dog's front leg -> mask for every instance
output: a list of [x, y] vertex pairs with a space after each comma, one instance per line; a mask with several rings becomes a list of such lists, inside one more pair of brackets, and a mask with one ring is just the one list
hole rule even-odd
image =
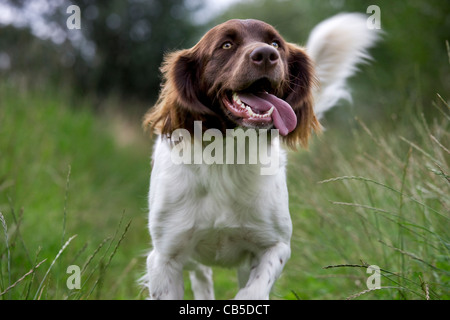
[[150, 295], [150, 299], [157, 300], [179, 300], [183, 299], [184, 292], [183, 271], [183, 265], [175, 259], [167, 257], [161, 254], [155, 249], [149, 254], [147, 261], [147, 278], [146, 280]]
[[286, 262], [290, 256], [290, 248], [289, 244], [280, 242], [266, 250], [258, 257], [252, 261], [249, 278], [245, 287], [241, 288], [234, 299], [241, 300], [256, 300], [269, 299], [269, 293], [274, 283], [279, 276]]

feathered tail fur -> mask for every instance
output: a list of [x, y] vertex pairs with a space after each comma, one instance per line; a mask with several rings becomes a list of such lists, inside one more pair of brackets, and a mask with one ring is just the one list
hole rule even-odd
[[315, 89], [314, 94], [315, 106], [314, 110], [318, 118], [322, 116], [324, 112], [336, 105], [339, 99], [344, 99], [351, 101], [351, 95], [345, 81], [357, 71], [357, 64], [368, 60], [371, 58], [367, 51], [379, 38], [379, 34], [378, 30], [369, 29], [366, 24], [367, 16], [357, 13], [343, 13], [332, 17], [318, 24], [311, 32], [306, 46], [308, 53], [315, 63], [316, 75], [320, 83], [319, 87]]

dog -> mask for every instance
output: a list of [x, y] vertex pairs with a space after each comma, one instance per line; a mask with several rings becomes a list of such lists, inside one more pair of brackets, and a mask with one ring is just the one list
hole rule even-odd
[[[290, 245], [292, 226], [289, 210], [286, 180], [286, 148], [306, 147], [312, 134], [321, 130], [319, 117], [342, 98], [351, 99], [345, 80], [356, 72], [356, 65], [370, 58], [367, 51], [377, 39], [377, 35], [366, 27], [366, 18], [363, 14], [348, 13], [334, 16], [316, 26], [310, 34], [306, 47], [289, 43], [269, 24], [256, 20], [230, 20], [215, 27], [206, 33], [193, 48], [168, 53], [161, 68], [163, 80], [158, 100], [144, 117], [143, 126], [157, 134], [152, 160], [149, 197], [149, 227], [153, 248], [147, 258], [147, 272], [142, 279], [149, 292], [150, 299], [182, 299], [184, 295], [183, 270], [188, 270], [195, 299], [214, 299], [214, 293], [211, 266], [237, 267], [239, 288], [235, 299], [268, 299], [272, 287], [282, 271], [291, 254]], [[255, 144], [266, 149], [278, 162], [277, 170], [263, 175], [262, 155], [257, 155], [255, 163], [239, 162], [230, 153], [245, 149], [244, 156], [256, 152]], [[234, 144], [229, 148], [225, 144], [236, 138], [237, 130], [249, 140], [251, 131], [260, 141], [240, 147]], [[215, 147], [223, 146], [228, 152], [225, 156], [216, 149], [215, 153], [207, 152], [213, 143]], [[221, 160], [230, 160], [232, 164], [207, 161], [208, 156]], [[173, 161], [180, 155], [191, 162]]]

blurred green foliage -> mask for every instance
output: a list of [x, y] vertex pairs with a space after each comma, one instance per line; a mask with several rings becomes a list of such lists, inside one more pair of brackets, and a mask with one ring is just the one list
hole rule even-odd
[[[199, 5], [188, 4], [183, 0], [145, 1], [124, 1], [120, 0], [106, 1], [77, 0], [69, 1], [63, 0], [59, 6], [55, 8], [50, 5], [51, 1], [43, 1], [36, 5], [47, 8], [38, 9], [47, 12], [43, 15], [47, 24], [52, 25], [66, 33], [63, 43], [55, 43], [50, 40], [42, 40], [33, 36], [31, 25], [36, 22], [31, 21], [27, 27], [0, 26], [0, 52], [6, 52], [11, 60], [11, 68], [5, 71], [7, 77], [27, 77], [32, 83], [38, 79], [49, 80], [57, 84], [61, 81], [69, 82], [79, 94], [93, 93], [99, 94], [101, 98], [109, 94], [118, 95], [126, 99], [135, 98], [148, 101], [156, 98], [159, 91], [159, 68], [165, 52], [193, 44], [191, 38], [199, 27], [190, 22], [190, 13], [199, 8]], [[66, 21], [72, 15], [66, 11], [69, 5], [78, 5], [81, 13], [81, 30], [69, 30], [66, 26]], [[8, 5], [22, 9], [30, 5], [31, 1], [7, 1]]]
[[[163, 1], [98, 1], [94, 3], [98, 13], [96, 18], [83, 20], [83, 31], [86, 37], [95, 43], [97, 50], [93, 68], [83, 68], [85, 63], [78, 59], [79, 69], [75, 68], [78, 83], [87, 90], [92, 89], [104, 93], [113, 90], [119, 91], [123, 96], [134, 95], [143, 98], [154, 98], [158, 90], [160, 81], [158, 68], [161, 63], [164, 52], [179, 46], [184, 46], [195, 28], [189, 21], [185, 12], [189, 11], [183, 0], [167, 0]], [[82, 12], [93, 6], [92, 1], [86, 0], [76, 0], [75, 4], [79, 5]]]

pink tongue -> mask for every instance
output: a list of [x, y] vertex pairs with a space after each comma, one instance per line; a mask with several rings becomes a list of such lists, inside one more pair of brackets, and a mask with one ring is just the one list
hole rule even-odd
[[251, 107], [254, 111], [267, 112], [273, 105], [274, 109], [272, 115], [272, 119], [275, 126], [279, 131], [281, 135], [286, 136], [290, 132], [294, 130], [297, 124], [297, 119], [295, 114], [293, 110], [289, 104], [283, 100], [271, 94], [265, 93], [259, 93], [255, 94], [247, 93], [240, 93], [239, 96], [240, 100]]

